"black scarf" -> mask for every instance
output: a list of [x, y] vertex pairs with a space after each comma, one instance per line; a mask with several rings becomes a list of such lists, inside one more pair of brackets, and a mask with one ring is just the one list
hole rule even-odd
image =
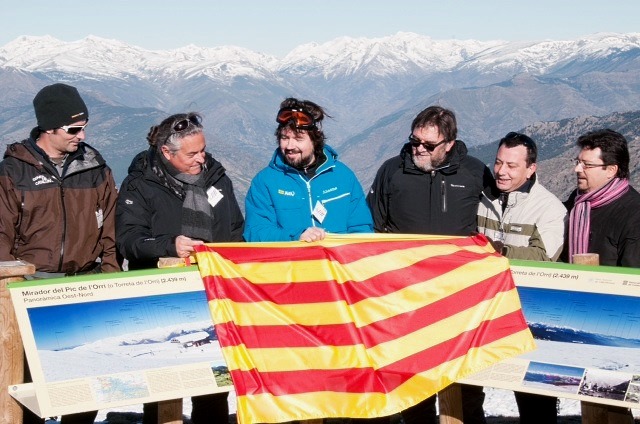
[[158, 153], [162, 163], [166, 169], [168, 173], [167, 177], [182, 188], [184, 195], [182, 209], [182, 235], [207, 242], [213, 242], [213, 236], [214, 218], [213, 209], [208, 201], [208, 197], [205, 189], [206, 185], [204, 176], [205, 170], [196, 175], [180, 173], [175, 167], [168, 162], [162, 153]]

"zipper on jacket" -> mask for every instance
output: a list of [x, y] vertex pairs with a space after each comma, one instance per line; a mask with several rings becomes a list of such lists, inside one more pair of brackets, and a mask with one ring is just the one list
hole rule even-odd
[[313, 218], [313, 202], [311, 190], [310, 180], [306, 181], [305, 180], [309, 202], [309, 209], [310, 213], [311, 225], [315, 227], [315, 222]]
[[311, 223], [312, 227], [316, 227], [313, 215], [313, 201], [311, 189], [311, 181], [319, 175], [334, 167], [336, 165], [332, 165], [328, 167], [317, 173], [312, 177], [308, 179], [301, 174], [299, 170], [296, 170], [299, 177], [306, 185], [309, 202], [309, 207]]
[[441, 198], [442, 212], [447, 212], [447, 204], [446, 187], [446, 183], [443, 179], [441, 182]]
[[64, 188], [62, 185], [62, 181], [60, 181], [60, 194], [62, 213], [62, 237], [60, 251], [60, 257], [59, 261], [58, 272], [62, 270], [63, 261], [64, 253], [64, 247], [66, 232], [66, 223], [67, 225], [66, 216], [66, 211], [64, 199]]
[[22, 234], [20, 230], [21, 225], [24, 212], [25, 204], [25, 191], [21, 189], [21, 198], [17, 222], [15, 228], [15, 233], [13, 249], [11, 253], [14, 258], [18, 249], [19, 239], [19, 235]]

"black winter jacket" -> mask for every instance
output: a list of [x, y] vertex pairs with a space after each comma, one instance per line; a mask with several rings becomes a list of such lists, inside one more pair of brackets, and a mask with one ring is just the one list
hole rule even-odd
[[[589, 253], [599, 253], [599, 265], [633, 267], [640, 268], [640, 213], [640, 194], [631, 186], [628, 192], [612, 203], [595, 209], [591, 209], [590, 216]], [[573, 191], [568, 200], [564, 203], [569, 211], [573, 208], [577, 191]], [[562, 255], [560, 259], [568, 263], [568, 240]], [[565, 240], [568, 239], [568, 225]]]
[[[163, 167], [156, 163], [156, 155], [153, 147], [148, 150], [140, 153], [133, 159], [119, 192], [116, 210], [116, 243], [119, 253], [128, 260], [129, 269], [155, 268], [159, 257], [176, 257], [175, 238], [181, 234], [182, 222], [182, 208], [184, 192], [178, 188], [171, 186], [162, 173]], [[234, 242], [243, 241], [244, 219], [235, 197], [231, 181], [226, 174], [224, 167], [207, 152], [205, 166], [206, 189], [212, 186], [220, 191], [223, 196], [213, 209], [215, 224], [213, 240], [204, 240], [208, 242]]]
[[448, 154], [445, 164], [436, 170], [429, 172], [425, 172], [417, 168], [411, 159], [411, 148], [409, 144], [404, 145], [399, 155], [386, 161], [378, 171], [366, 200], [371, 208], [376, 232], [430, 234], [467, 236], [477, 229], [477, 211], [483, 189], [491, 184], [493, 180], [491, 172], [480, 160], [468, 155], [466, 145], [461, 141], [457, 141]]

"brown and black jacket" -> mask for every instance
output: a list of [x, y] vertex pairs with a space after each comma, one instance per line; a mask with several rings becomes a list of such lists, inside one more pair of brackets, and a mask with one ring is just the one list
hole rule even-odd
[[115, 183], [111, 171], [98, 151], [84, 143], [80, 143], [76, 152], [70, 154], [64, 163], [61, 175], [33, 139], [29, 138], [21, 142], [8, 145], [0, 166], [0, 261], [20, 259], [36, 265], [36, 271], [71, 274], [86, 272], [96, 267], [96, 262], [101, 262], [102, 272], [119, 271], [115, 246], [115, 206], [117, 194]]

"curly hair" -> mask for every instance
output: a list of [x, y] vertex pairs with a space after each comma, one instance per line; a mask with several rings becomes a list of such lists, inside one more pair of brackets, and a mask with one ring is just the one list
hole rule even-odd
[[[202, 120], [202, 116], [195, 112], [189, 112], [187, 113], [181, 113], [172, 115], [165, 119], [158, 125], [152, 126], [149, 131], [147, 136], [147, 140], [150, 146], [154, 146], [158, 152], [162, 147], [166, 145], [171, 153], [174, 154], [181, 149], [181, 140], [186, 137], [203, 132]], [[185, 127], [181, 129], [175, 129], [181, 124]]]
[[315, 103], [308, 100], [301, 100], [291, 97], [281, 102], [280, 109], [289, 108], [301, 109], [308, 113], [315, 121], [315, 127], [311, 129], [299, 129], [294, 121], [290, 121], [285, 124], [279, 124], [274, 134], [278, 143], [284, 130], [289, 129], [297, 133], [306, 132], [309, 136], [314, 146], [314, 154], [320, 157], [325, 145], [325, 135], [322, 129], [322, 120], [326, 117], [332, 118], [323, 108]]

